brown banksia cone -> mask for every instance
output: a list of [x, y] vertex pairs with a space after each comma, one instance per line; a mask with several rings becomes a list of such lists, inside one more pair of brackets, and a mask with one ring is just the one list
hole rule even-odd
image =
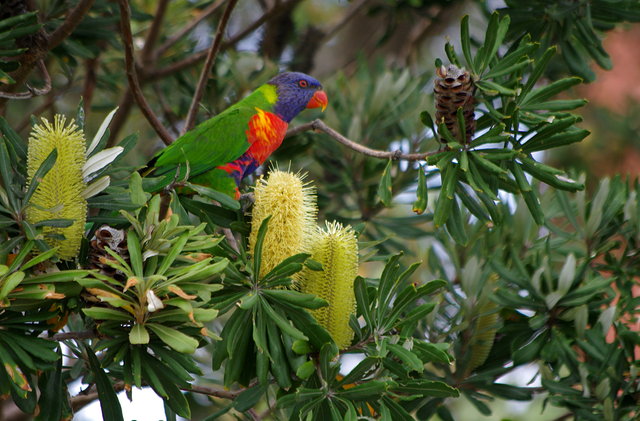
[[[474, 96], [476, 88], [470, 73], [463, 68], [461, 69], [451, 63], [449, 66], [440, 66], [436, 71], [438, 77], [434, 83], [434, 91], [436, 103], [436, 123], [439, 124], [443, 122], [454, 137], [461, 143], [470, 143], [472, 137], [475, 131], [475, 120], [474, 115], [475, 103]], [[457, 110], [461, 107], [464, 118], [466, 135], [464, 139], [459, 126], [457, 118]], [[441, 136], [441, 141], [445, 143], [448, 141]]]
[[98, 270], [102, 274], [111, 277], [120, 281], [126, 281], [126, 276], [112, 267], [105, 263], [105, 260], [114, 260], [112, 256], [104, 249], [108, 247], [127, 262], [130, 261], [125, 231], [120, 229], [113, 228], [107, 225], [104, 225], [97, 229], [94, 236], [90, 242], [89, 257], [88, 255], [89, 268]]

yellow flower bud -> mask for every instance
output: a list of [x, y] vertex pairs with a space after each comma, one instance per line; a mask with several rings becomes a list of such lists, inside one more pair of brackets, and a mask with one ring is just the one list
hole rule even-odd
[[[55, 115], [53, 125], [46, 119], [42, 118], [42, 125], [36, 124], [33, 128], [29, 139], [27, 165], [28, 184], [31, 184], [34, 174], [53, 149], [57, 148], [57, 160], [49, 172], [45, 175], [31, 198], [26, 211], [27, 221], [33, 224], [50, 219], [69, 219], [74, 221], [72, 225], [64, 228], [44, 226], [45, 241], [52, 247], [59, 247], [58, 256], [62, 259], [71, 259], [77, 255], [84, 230], [87, 212], [87, 203], [82, 194], [86, 187], [81, 173], [86, 160], [86, 146], [83, 132], [75, 125], [73, 119], [67, 126], [65, 116]], [[56, 238], [55, 235], [63, 235], [64, 239]]]
[[349, 324], [350, 317], [355, 311], [355, 303], [354, 282], [358, 269], [358, 251], [357, 240], [354, 232], [350, 226], [344, 227], [338, 222], [326, 223], [326, 230], [318, 228], [308, 240], [309, 251], [311, 258], [321, 263], [323, 267], [323, 271], [313, 271], [305, 267], [300, 275], [302, 292], [314, 294], [328, 302], [328, 306], [317, 309], [312, 312], [317, 321], [329, 332], [337, 345], [341, 349], [348, 347], [352, 340], [354, 333]]
[[252, 226], [249, 241], [250, 253], [254, 252], [258, 231], [264, 219], [271, 216], [268, 225], [268, 229], [263, 243], [260, 276], [262, 277], [285, 259], [295, 254], [304, 252], [304, 245], [305, 237], [310, 231], [314, 224], [317, 213], [315, 188], [304, 182], [304, 176], [276, 169], [271, 171], [266, 179], [262, 178], [258, 180], [254, 191], [255, 201], [252, 213]]

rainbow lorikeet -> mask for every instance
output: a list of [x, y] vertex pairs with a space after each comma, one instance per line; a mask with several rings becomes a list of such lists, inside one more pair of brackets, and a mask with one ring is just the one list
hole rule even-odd
[[177, 180], [188, 178], [190, 182], [210, 187], [238, 199], [240, 194], [238, 188], [242, 179], [254, 172], [281, 144], [285, 136], [289, 122], [306, 108], [325, 108], [328, 102], [326, 94], [317, 80], [305, 74], [296, 72], [285, 72], [276, 76], [243, 99], [212, 118], [200, 124], [154, 156], [140, 173], [161, 177], [151, 190], [157, 190], [166, 186]]

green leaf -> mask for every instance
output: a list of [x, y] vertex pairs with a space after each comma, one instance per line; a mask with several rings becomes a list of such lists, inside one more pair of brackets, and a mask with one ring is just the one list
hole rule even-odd
[[424, 341], [414, 340], [414, 351], [424, 363], [431, 362], [439, 362], [445, 364], [449, 364], [451, 361], [451, 359], [447, 353], [443, 350], [441, 345], [447, 345], [445, 344], [435, 344], [423, 342]]
[[313, 361], [309, 360], [304, 363], [297, 368], [296, 372], [296, 376], [301, 379], [305, 380], [309, 378], [311, 375], [315, 373], [315, 365]]
[[524, 98], [531, 90], [535, 85], [538, 80], [543, 74], [547, 66], [551, 59], [555, 54], [557, 49], [554, 45], [546, 50], [540, 58], [536, 63], [526, 83], [520, 92], [517, 102], [521, 104]]
[[268, 225], [271, 215], [269, 215], [261, 222], [256, 239], [253, 256], [253, 275], [255, 280], [257, 281], [259, 277], [261, 264], [262, 253], [262, 249], [265, 237], [268, 229]]
[[267, 390], [268, 384], [259, 384], [245, 390], [236, 397], [233, 402], [233, 406], [237, 411], [244, 412], [252, 408], [257, 404], [261, 397], [265, 394]]
[[458, 390], [440, 381], [421, 380], [411, 380], [404, 382], [397, 386], [390, 389], [393, 392], [411, 395], [441, 397], [458, 397], [459, 393]]
[[489, 21], [488, 28], [486, 32], [484, 44], [478, 51], [474, 62], [477, 73], [481, 74], [494, 57], [505, 36], [509, 26], [510, 20], [508, 14], [501, 19], [498, 13], [494, 12], [491, 16]]
[[37, 17], [38, 11], [33, 11], [31, 12], [27, 12], [18, 14], [18, 15], [7, 18], [0, 21], [0, 31], [10, 27], [27, 24], [30, 22], [32, 23], [37, 22]]
[[129, 334], [129, 342], [134, 345], [139, 344], [148, 344], [150, 339], [149, 334], [144, 325], [136, 323], [132, 328]]
[[498, 62], [490, 71], [483, 76], [484, 80], [495, 78], [514, 73], [519, 71], [529, 66], [533, 62], [530, 58], [522, 57], [519, 61], [515, 63], [508, 66], [504, 65], [508, 60], [503, 59]]
[[[62, 397], [65, 390], [63, 386], [62, 365], [62, 352], [58, 349], [59, 358], [53, 372], [44, 372], [40, 377], [38, 383], [40, 394], [38, 405], [42, 408], [46, 408], [46, 410], [41, 412], [35, 419], [37, 421], [59, 421], [62, 417], [63, 403], [67, 396]], [[113, 419], [118, 421], [118, 418]]]
[[336, 396], [353, 401], [368, 401], [375, 400], [387, 390], [387, 382], [376, 380], [371, 380], [364, 383], [359, 384], [354, 387], [348, 389], [335, 392]]
[[131, 175], [129, 182], [129, 186], [131, 202], [139, 207], [144, 206], [147, 202], [147, 195], [144, 191], [142, 185], [142, 179], [140, 175], [136, 170]]
[[21, 283], [25, 276], [25, 273], [21, 271], [16, 272], [12, 273], [2, 281], [2, 285], [0, 288], [0, 300], [4, 299], [9, 293]]
[[175, 350], [183, 353], [192, 354], [198, 348], [198, 341], [195, 339], [175, 329], [155, 323], [147, 323], [146, 326], [152, 330], [162, 341]]
[[432, 118], [429, 112], [425, 110], [420, 113], [420, 119], [423, 125], [424, 125], [432, 130], [433, 134], [437, 133], [436, 132], [435, 126]]
[[495, 164], [489, 160], [484, 157], [489, 155], [482, 152], [471, 151], [470, 156], [471, 158], [477, 166], [488, 172], [498, 176], [503, 176], [507, 174], [507, 171], [503, 168]]
[[140, 240], [134, 230], [130, 229], [127, 233], [127, 248], [130, 258], [131, 266], [136, 277], [141, 281], [144, 279], [143, 266], [142, 256], [141, 249]]
[[268, 347], [270, 360], [272, 361], [271, 367], [271, 371], [279, 386], [282, 388], [288, 389], [291, 385], [291, 377], [289, 360], [287, 362], [287, 356], [280, 332], [273, 323], [270, 323], [267, 319], [266, 324], [268, 339]]
[[548, 100], [548, 99], [573, 86], [582, 83], [582, 79], [578, 77], [571, 77], [569, 78], [561, 79], [550, 84], [533, 90], [524, 96], [520, 103], [521, 106], [525, 106], [528, 104], [533, 104]]
[[163, 275], [169, 268], [174, 262], [180, 253], [181, 253], [190, 237], [190, 233], [186, 232], [181, 235], [177, 240], [164, 258], [163, 258], [159, 268], [157, 269], [156, 274]]
[[590, 134], [589, 130], [579, 129], [572, 129], [565, 132], [558, 133], [534, 143], [528, 142], [522, 147], [522, 152], [529, 153], [563, 146], [580, 141]]
[[391, 205], [392, 197], [392, 185], [391, 172], [392, 160], [390, 159], [387, 163], [381, 177], [378, 189], [378, 195], [382, 203], [387, 207]]
[[91, 370], [94, 376], [103, 419], [117, 421], [124, 420], [121, 407], [118, 399], [112, 384], [100, 366], [100, 363], [91, 348], [85, 344], [84, 346]]
[[536, 103], [532, 103], [522, 106], [521, 109], [529, 111], [545, 110], [553, 112], [571, 110], [581, 107], [587, 104], [589, 102], [585, 99], [572, 99], [570, 100], [553, 100], [540, 102]]
[[240, 210], [240, 204], [238, 201], [233, 199], [228, 195], [205, 186], [189, 183], [184, 184], [189, 188], [193, 190], [200, 195], [214, 200], [218, 202], [222, 206], [228, 209], [235, 210]]
[[476, 81], [476, 84], [481, 90], [485, 92], [489, 95], [494, 96], [500, 94], [508, 96], [515, 96], [516, 92], [512, 89], [507, 88], [497, 83], [490, 81], [486, 80]]
[[462, 66], [453, 46], [451, 43], [447, 42], [445, 45], [445, 52], [450, 62], [460, 68], [462, 68]]
[[471, 54], [471, 39], [469, 29], [469, 15], [465, 15], [462, 19], [461, 24], [461, 45], [464, 57], [467, 63], [471, 68], [472, 73], [477, 73], [474, 64], [473, 58]]
[[261, 303], [266, 315], [278, 325], [282, 331], [290, 336], [295, 339], [302, 340], [307, 340], [310, 339], [306, 336], [299, 330], [290, 324], [289, 321], [275, 311], [268, 302], [267, 300], [260, 296]]
[[292, 290], [275, 289], [273, 290], [263, 290], [262, 292], [263, 296], [268, 297], [276, 301], [284, 301], [290, 304], [310, 309], [317, 309], [329, 305], [326, 301], [312, 294], [307, 294]]
[[131, 320], [132, 316], [122, 311], [106, 308], [93, 307], [91, 308], [83, 308], [82, 311], [85, 315], [97, 320], [110, 320], [126, 322]]
[[428, 204], [428, 192], [426, 179], [425, 170], [424, 166], [420, 165], [418, 172], [419, 178], [418, 176], [417, 192], [416, 194], [417, 198], [413, 205], [412, 209], [416, 214], [421, 215], [425, 211]]
[[459, 244], [465, 246], [468, 242], [468, 237], [465, 230], [465, 222], [464, 218], [457, 201], [454, 199], [451, 203], [450, 213], [449, 217], [446, 222], [446, 226], [448, 231], [451, 235], [454, 240]]
[[523, 346], [512, 353], [513, 361], [515, 365], [518, 365], [535, 361], [537, 359], [542, 348], [547, 342], [549, 336], [547, 331], [543, 331], [535, 336], [535, 337]]
[[408, 371], [416, 371], [420, 373], [424, 371], [424, 366], [421, 360], [412, 352], [397, 344], [387, 343], [387, 347], [389, 351], [401, 360], [406, 367]]
[[41, 164], [39, 168], [36, 170], [23, 199], [24, 204], [28, 203], [31, 197], [36, 190], [42, 180], [45, 176], [51, 169], [54, 165], [57, 159], [57, 149], [54, 148]]
[[527, 172], [537, 179], [546, 183], [553, 187], [563, 190], [573, 191], [573, 192], [584, 189], [584, 185], [569, 179], [561, 179], [556, 176], [558, 170], [540, 163], [530, 158], [523, 157], [520, 160], [525, 171]]
[[442, 176], [442, 187], [436, 203], [436, 206], [434, 214], [434, 223], [436, 227], [440, 227], [446, 222], [450, 215], [450, 212], [453, 200], [453, 194], [457, 181], [458, 165], [453, 164], [446, 167]]
[[543, 212], [537, 195], [535, 190], [531, 190], [522, 192], [522, 195], [529, 210], [536, 223], [539, 225], [543, 225], [545, 221], [544, 212]]

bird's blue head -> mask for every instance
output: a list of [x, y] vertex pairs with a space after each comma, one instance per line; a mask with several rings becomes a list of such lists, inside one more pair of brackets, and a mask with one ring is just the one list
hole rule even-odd
[[277, 96], [277, 100], [274, 106], [274, 113], [288, 123], [303, 110], [306, 108], [316, 108], [321, 107], [324, 112], [328, 102], [326, 93], [322, 89], [322, 85], [317, 80], [310, 76], [299, 72], [284, 72], [271, 79], [268, 83], [276, 87]]

